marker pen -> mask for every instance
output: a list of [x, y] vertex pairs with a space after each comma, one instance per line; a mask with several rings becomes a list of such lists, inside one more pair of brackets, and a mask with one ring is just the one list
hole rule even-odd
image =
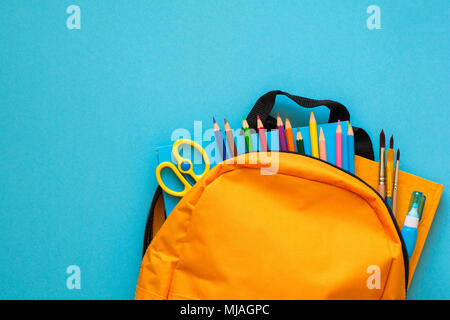
[[407, 214], [401, 233], [404, 240], [409, 258], [411, 258], [413, 252], [415, 247], [417, 236], [417, 229], [420, 218], [419, 208], [422, 196], [422, 192], [414, 191], [412, 194], [412, 203], [411, 208]]

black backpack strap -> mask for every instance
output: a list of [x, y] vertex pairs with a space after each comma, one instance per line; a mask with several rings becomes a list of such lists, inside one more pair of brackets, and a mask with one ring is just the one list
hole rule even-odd
[[366, 131], [364, 129], [356, 127], [353, 127], [354, 132], [355, 148], [355, 154], [371, 160], [374, 160], [374, 155], [373, 146], [370, 138]]
[[[257, 130], [257, 115], [259, 115], [266, 129], [271, 130], [276, 128], [276, 119], [270, 115], [275, 103], [276, 97], [279, 95], [284, 95], [301, 106], [307, 108], [314, 108], [320, 106], [326, 106], [330, 111], [328, 122], [346, 121], [350, 121], [350, 114], [345, 106], [338, 102], [331, 100], [317, 100], [289, 94], [289, 93], [278, 90], [274, 90], [265, 94], [259, 98], [247, 116], [247, 121], [250, 127]], [[355, 154], [369, 159], [374, 161], [373, 147], [369, 136], [362, 128], [354, 128], [355, 140]]]
[[158, 186], [154, 194], [150, 209], [148, 215], [144, 235], [143, 254], [144, 257], [145, 253], [153, 238], [159, 230], [166, 218], [166, 214], [164, 205], [164, 201], [162, 191], [162, 187]]
[[307, 108], [314, 108], [320, 106], [326, 106], [330, 111], [329, 122], [346, 121], [350, 121], [350, 115], [345, 106], [338, 102], [330, 100], [317, 100], [293, 95], [279, 90], [270, 91], [259, 98], [250, 112], [247, 117], [247, 121], [250, 127], [256, 130], [257, 128], [257, 115], [259, 115], [267, 130], [276, 128], [276, 119], [269, 115], [271, 111], [272, 111], [275, 101], [277, 95], [283, 95], [289, 98], [301, 106]]

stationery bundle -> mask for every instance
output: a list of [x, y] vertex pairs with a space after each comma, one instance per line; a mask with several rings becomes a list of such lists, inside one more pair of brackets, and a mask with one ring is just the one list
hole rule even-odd
[[[212, 154], [201, 146], [200, 141], [180, 140], [171, 145], [158, 148], [159, 165], [156, 173], [160, 185], [153, 199], [145, 233], [143, 257], [135, 299], [404, 299], [439, 201], [443, 186], [399, 170], [399, 151], [395, 167], [392, 152], [388, 149], [386, 165], [383, 144], [379, 162], [375, 162], [371, 140], [365, 131], [350, 124], [350, 114], [342, 104], [329, 100], [314, 100], [272, 90], [260, 98], [236, 131], [226, 119], [222, 131], [217, 120], [212, 119], [217, 154]], [[293, 127], [289, 119], [270, 115], [277, 95], [284, 95], [306, 109], [325, 105], [330, 111], [328, 124], [317, 124], [313, 112], [307, 127]], [[185, 146], [194, 148], [203, 160], [197, 164], [179, 151]], [[166, 170], [172, 170], [181, 187], [179, 192], [170, 188]]]

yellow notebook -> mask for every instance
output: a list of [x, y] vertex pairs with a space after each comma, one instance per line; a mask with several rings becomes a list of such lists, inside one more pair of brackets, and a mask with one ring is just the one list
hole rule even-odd
[[[427, 197], [422, 217], [418, 227], [418, 231], [416, 245], [413, 253], [409, 262], [409, 279], [408, 283], [410, 284], [416, 267], [430, 228], [442, 194], [444, 186], [442, 185], [399, 170], [399, 181], [397, 215], [396, 217], [398, 225], [401, 231], [407, 212], [410, 198], [413, 191], [421, 191]], [[355, 171], [356, 175], [367, 183], [376, 190], [378, 183], [378, 163], [355, 155]]]

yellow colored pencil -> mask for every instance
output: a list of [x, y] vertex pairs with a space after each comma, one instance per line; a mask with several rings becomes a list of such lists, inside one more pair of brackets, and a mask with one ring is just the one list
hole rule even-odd
[[311, 151], [311, 155], [314, 157], [319, 158], [318, 140], [317, 131], [317, 125], [316, 120], [314, 116], [313, 112], [311, 112], [309, 125], [310, 127], [310, 131]]

